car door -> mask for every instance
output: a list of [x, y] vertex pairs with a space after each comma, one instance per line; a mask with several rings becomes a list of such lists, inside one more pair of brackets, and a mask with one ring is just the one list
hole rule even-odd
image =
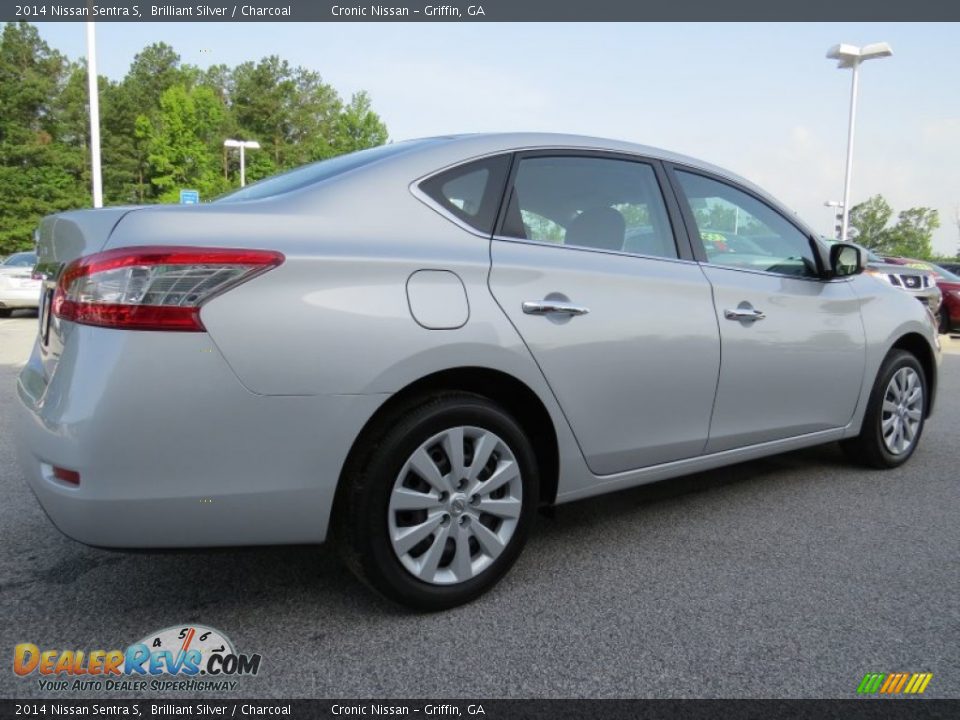
[[674, 225], [682, 228], [675, 199], [665, 202], [661, 187], [666, 181], [661, 165], [627, 156], [566, 152], [519, 153], [515, 160], [501, 217], [491, 248], [490, 290], [534, 356], [567, 418], [592, 472], [603, 475], [699, 455], [706, 441], [719, 367], [719, 340], [709, 284], [695, 261], [684, 233], [675, 238]]
[[845, 426], [850, 421], [857, 403], [865, 361], [865, 341], [859, 302], [847, 279], [826, 279], [821, 271], [822, 262], [809, 234], [757, 195], [724, 179], [673, 166], [671, 171], [697, 255], [712, 286], [721, 339], [722, 364], [707, 448], [708, 453]]

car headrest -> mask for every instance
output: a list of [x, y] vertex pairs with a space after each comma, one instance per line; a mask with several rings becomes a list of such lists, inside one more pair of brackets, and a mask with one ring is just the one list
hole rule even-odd
[[612, 207], [601, 207], [585, 210], [572, 221], [566, 233], [564, 244], [608, 250], [622, 250], [624, 244], [626, 224], [623, 215]]

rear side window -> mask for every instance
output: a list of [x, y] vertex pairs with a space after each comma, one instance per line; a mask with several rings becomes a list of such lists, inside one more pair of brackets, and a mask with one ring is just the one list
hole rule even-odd
[[485, 234], [492, 234], [510, 164], [510, 155], [501, 155], [467, 163], [435, 175], [420, 183], [419, 188], [444, 210], [476, 230]]
[[501, 236], [571, 247], [621, 252], [653, 257], [678, 258], [677, 250], [663, 197], [653, 167], [643, 162], [591, 156], [534, 156], [521, 158], [506, 208]]

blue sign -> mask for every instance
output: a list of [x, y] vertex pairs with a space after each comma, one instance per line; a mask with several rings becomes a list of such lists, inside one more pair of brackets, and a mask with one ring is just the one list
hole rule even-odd
[[180, 192], [180, 204], [199, 204], [199, 190], [181, 189]]

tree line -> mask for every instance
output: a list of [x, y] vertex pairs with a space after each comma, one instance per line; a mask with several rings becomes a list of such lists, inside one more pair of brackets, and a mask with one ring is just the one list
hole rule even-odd
[[894, 210], [882, 195], [875, 195], [866, 201], [852, 207], [850, 211], [849, 221], [854, 241], [885, 256], [902, 257], [929, 260], [935, 258], [932, 246], [932, 234], [940, 225], [939, 215], [936, 209], [925, 207], [915, 207], [899, 212], [895, 223], [890, 224], [894, 214]]
[[[222, 64], [203, 69], [182, 62], [173, 47], [155, 42], [137, 54], [123, 80], [99, 79], [104, 204], [132, 204], [177, 202], [180, 188], [197, 189], [205, 200], [238, 186], [238, 156], [222, 146], [226, 137], [259, 141], [262, 150], [247, 153], [246, 179], [252, 181], [301, 164], [385, 143], [388, 129], [371, 107], [370, 97], [362, 90], [346, 101], [316, 72], [273, 56], [231, 67]], [[43, 41], [35, 27], [27, 23], [7, 23], [0, 38], [0, 255], [31, 247], [33, 231], [44, 214], [91, 205], [90, 152], [86, 64], [69, 59]]]

